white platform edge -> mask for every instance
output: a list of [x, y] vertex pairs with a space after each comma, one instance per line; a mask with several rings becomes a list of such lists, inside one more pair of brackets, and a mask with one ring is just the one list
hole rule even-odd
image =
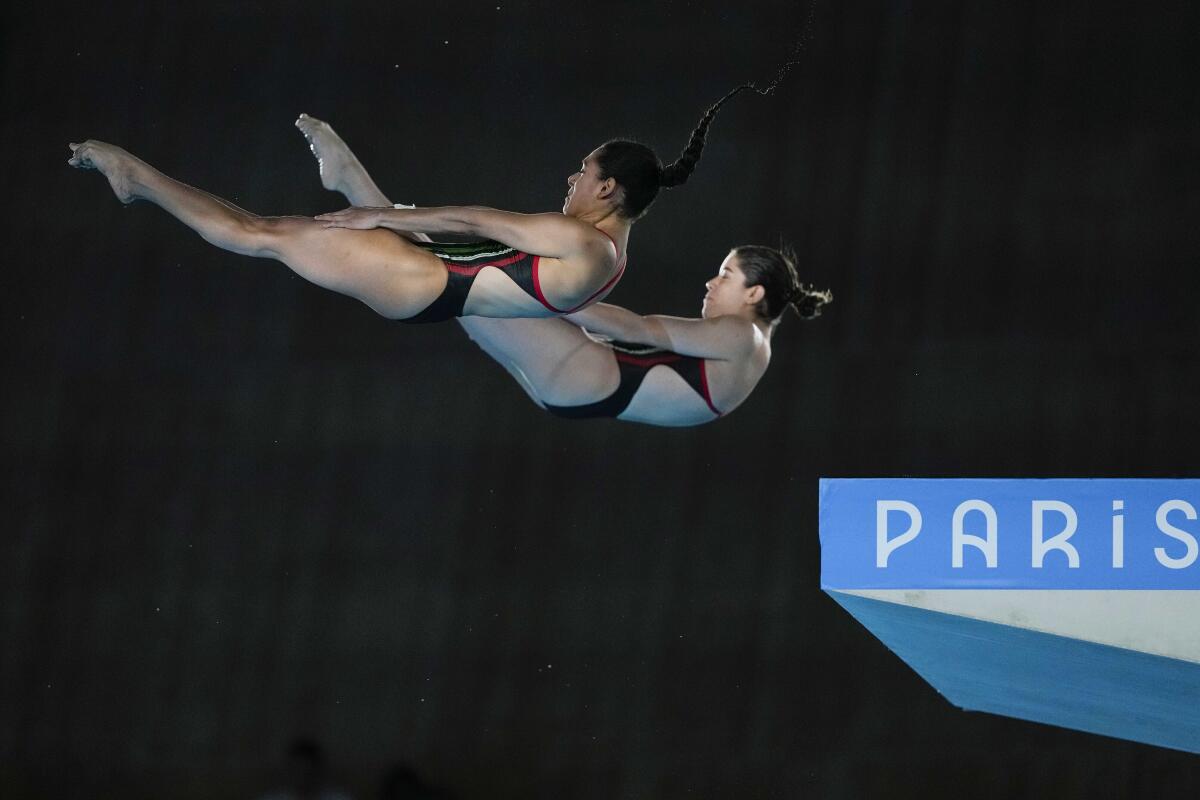
[[836, 589], [831, 591], [1087, 641], [1200, 664], [1200, 591], [1140, 590], [985, 590], [963, 589], [931, 590], [879, 589], [855, 590]]

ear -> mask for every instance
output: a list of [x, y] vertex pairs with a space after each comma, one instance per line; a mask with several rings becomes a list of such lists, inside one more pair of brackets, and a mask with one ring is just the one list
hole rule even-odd
[[618, 188], [615, 178], [609, 177], [600, 183], [598, 188], [597, 195], [598, 199], [615, 199], [614, 196]]
[[746, 303], [753, 306], [758, 304], [765, 296], [765, 289], [761, 284], [757, 284], [746, 289]]

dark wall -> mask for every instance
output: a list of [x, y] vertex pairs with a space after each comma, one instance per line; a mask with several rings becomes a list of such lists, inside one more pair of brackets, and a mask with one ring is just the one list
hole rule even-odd
[[[401, 2], [322, 7], [224, 2], [139, 9], [39, 3], [0, 12], [5, 186], [3, 468], [0, 594], [0, 793], [7, 797], [252, 797], [273, 785], [284, 742], [303, 731], [324, 741], [341, 782], [369, 798], [385, 766], [400, 759], [460, 797], [1196, 796], [1198, 761], [1179, 753], [954, 709], [820, 593], [815, 505], [818, 475], [1194, 476], [1199, 438], [1195, 272], [1200, 265], [1196, 14], [1186, 5], [1063, 3], [622, 3], [583, 8], [498, 1], [439, 9]], [[632, 134], [673, 158], [704, 108], [738, 82], [770, 79], [811, 16], [799, 65], [772, 97], [740, 96], [722, 111], [693, 180], [664, 194], [632, 236], [629, 273], [611, 299], [638, 310], [696, 315], [705, 281], [733, 244], [792, 242], [808, 280], [833, 289], [836, 302], [819, 321], [781, 326], [771, 369], [751, 400], [724, 421], [691, 431], [559, 420], [542, 413], [452, 325], [403, 327], [304, 282], [281, 265], [217, 251], [152, 205], [120, 206], [101, 177], [68, 169], [66, 143], [92, 137], [120, 144], [171, 175], [261, 213], [313, 214], [345, 205], [321, 189], [312, 157], [291, 123], [302, 110], [332, 122], [395, 199], [427, 205], [468, 202], [526, 211], [554, 209], [578, 160], [605, 138]]]

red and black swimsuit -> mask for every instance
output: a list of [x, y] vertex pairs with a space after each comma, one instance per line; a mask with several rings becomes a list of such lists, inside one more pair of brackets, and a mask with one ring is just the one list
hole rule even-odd
[[564, 406], [544, 405], [545, 409], [556, 416], [571, 418], [617, 417], [626, 410], [650, 370], [659, 365], [666, 365], [682, 377], [704, 400], [714, 414], [721, 417], [722, 413], [713, 403], [707, 379], [705, 359], [631, 343], [600, 341], [613, 350], [620, 372], [620, 383], [612, 394], [602, 400], [584, 405]]
[[479, 271], [486, 267], [493, 267], [501, 270], [523, 290], [552, 312], [563, 314], [580, 310], [614, 286], [624, 274], [626, 260], [623, 255], [618, 258], [618, 269], [612, 278], [582, 303], [570, 309], [557, 308], [547, 301], [542, 291], [538, 273], [540, 256], [529, 254], [495, 241], [468, 243], [411, 242], [416, 246], [428, 250], [441, 259], [448, 271], [447, 285], [440, 296], [415, 316], [399, 321], [407, 323], [432, 323], [462, 316], [468, 294]]

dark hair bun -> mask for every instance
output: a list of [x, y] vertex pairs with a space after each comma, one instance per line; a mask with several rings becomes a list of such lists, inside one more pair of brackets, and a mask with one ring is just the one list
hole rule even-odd
[[832, 294], [830, 290], [816, 291], [810, 286], [806, 287], [802, 284], [798, 284], [790, 293], [787, 301], [802, 319], [812, 319], [820, 316], [822, 307], [832, 302]]

